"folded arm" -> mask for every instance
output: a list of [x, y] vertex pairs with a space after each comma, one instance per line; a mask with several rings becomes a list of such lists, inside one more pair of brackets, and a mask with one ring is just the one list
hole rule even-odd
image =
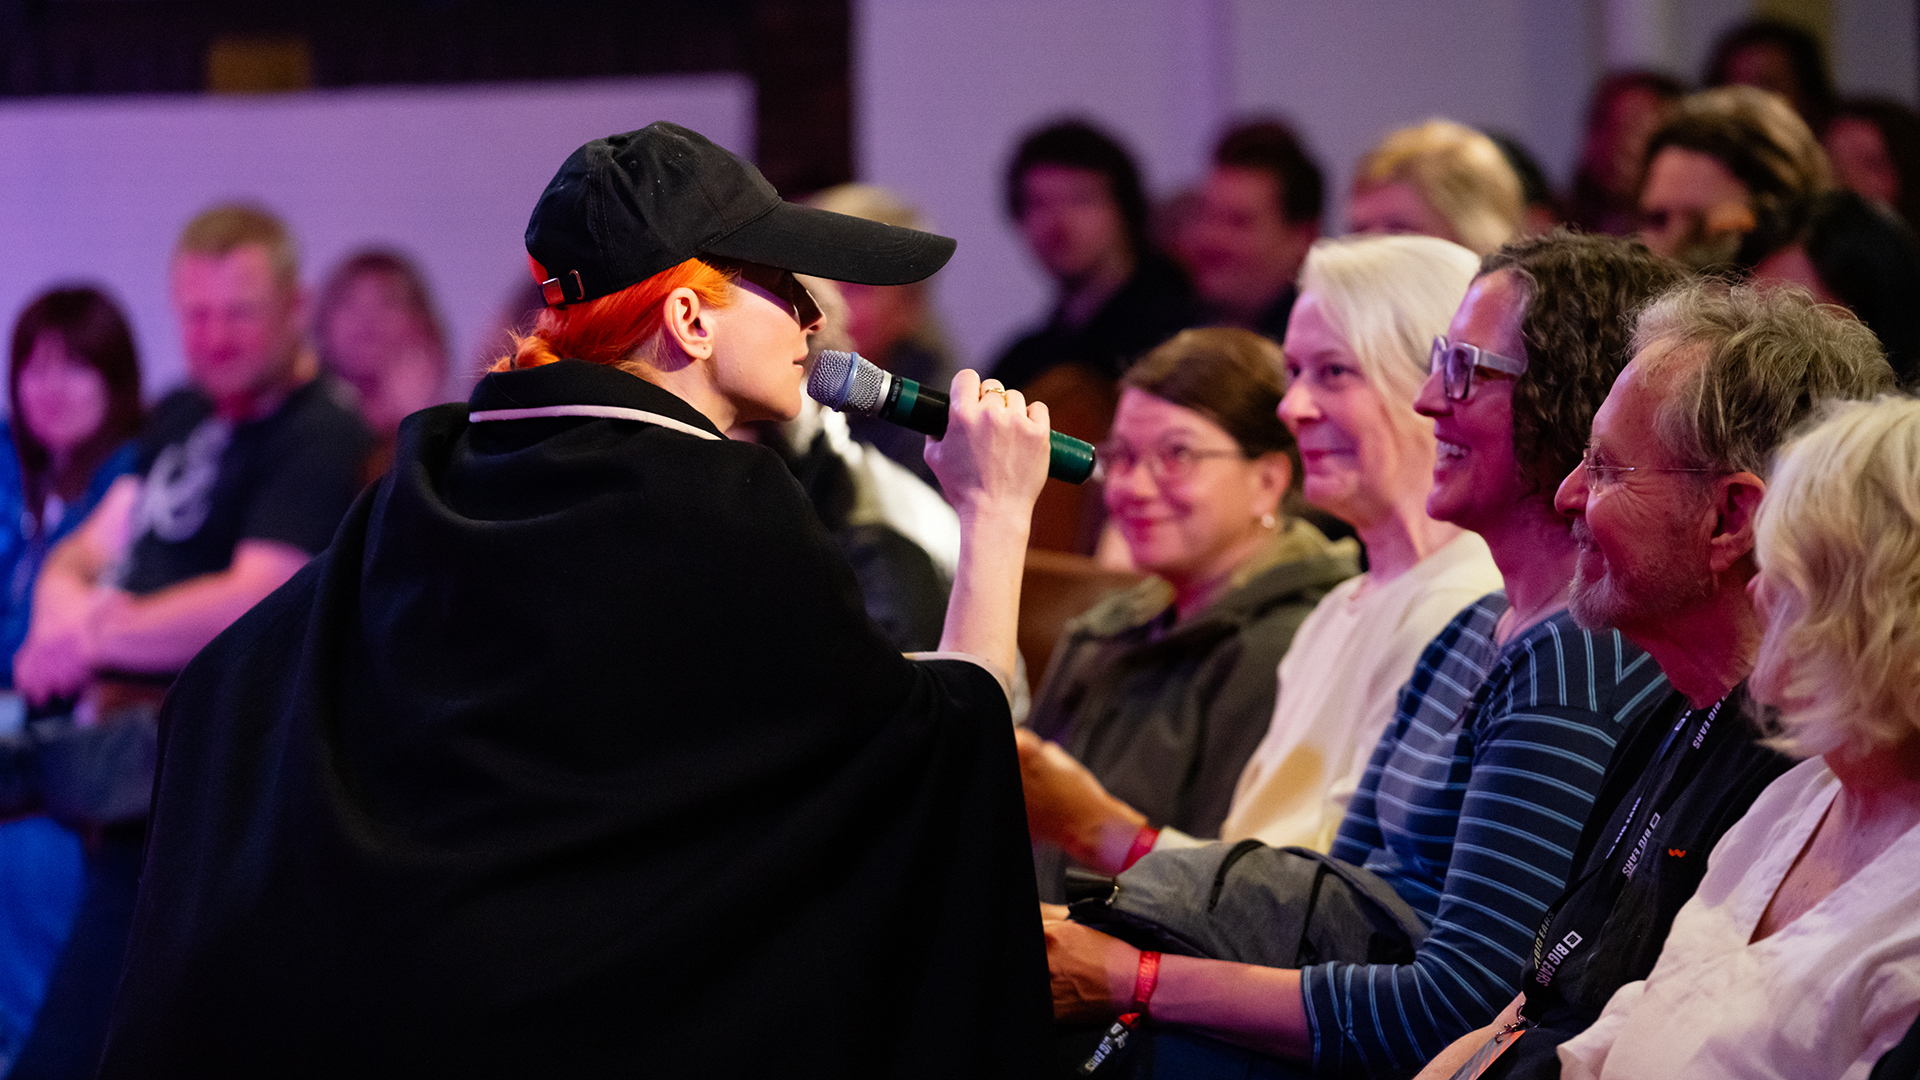
[[293, 576], [312, 556], [300, 549], [278, 541], [244, 540], [236, 545], [232, 561], [225, 570], [195, 577], [140, 597], [114, 589], [102, 593], [97, 606], [94, 668], [150, 672], [176, 672], [226, 627]]
[[228, 625], [294, 574], [311, 556], [290, 544], [267, 540], [242, 540], [226, 570], [193, 578], [139, 597], [107, 585], [108, 571], [125, 556], [132, 512], [139, 493], [139, 480], [126, 476], [114, 483], [85, 523], [50, 552], [37, 581], [29, 633], [15, 660], [15, 682], [22, 694], [35, 703], [76, 694], [101, 669], [164, 673], [177, 670]]

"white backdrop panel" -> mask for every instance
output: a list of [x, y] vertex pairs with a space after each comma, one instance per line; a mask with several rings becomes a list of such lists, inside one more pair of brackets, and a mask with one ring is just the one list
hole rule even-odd
[[743, 154], [753, 147], [752, 84], [742, 76], [705, 76], [453, 89], [368, 89], [248, 98], [206, 96], [15, 101], [0, 107], [0, 300], [8, 328], [31, 295], [57, 281], [101, 282], [127, 307], [139, 344], [150, 399], [184, 378], [176, 325], [166, 300], [165, 269], [177, 231], [192, 214], [220, 199], [257, 200], [285, 217], [302, 244], [305, 277], [312, 283], [345, 253], [367, 244], [393, 245], [417, 258], [428, 276], [451, 334], [456, 365], [469, 361], [510, 291], [527, 273], [522, 236], [532, 204], [559, 164], [581, 142], [662, 119], [684, 124]]

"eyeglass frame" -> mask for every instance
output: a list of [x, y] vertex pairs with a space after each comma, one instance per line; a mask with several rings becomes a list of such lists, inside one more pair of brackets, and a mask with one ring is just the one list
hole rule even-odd
[[[1156, 484], [1182, 484], [1191, 478], [1199, 462], [1210, 458], [1230, 457], [1251, 460], [1244, 450], [1197, 450], [1178, 443], [1156, 447], [1150, 454], [1136, 453], [1130, 445], [1125, 453], [1117, 452], [1115, 440], [1109, 439], [1096, 448], [1096, 469], [1093, 479], [1097, 482], [1104, 482], [1117, 472], [1124, 472], [1143, 465]], [[1168, 473], [1165, 461], [1169, 452], [1184, 451], [1184, 461], [1175, 473]]]
[[1625, 474], [1636, 472], [1719, 475], [1724, 471], [1717, 468], [1703, 467], [1623, 466], [1603, 463], [1597, 466], [1592, 462], [1593, 447], [1587, 447], [1582, 450], [1580, 467], [1586, 476], [1590, 487], [1607, 488], [1622, 482]]
[[[1527, 362], [1504, 356], [1464, 342], [1451, 342], [1443, 335], [1434, 337], [1430, 352], [1430, 373], [1441, 373], [1444, 393], [1448, 401], [1465, 402], [1471, 398], [1473, 387], [1472, 371], [1482, 368], [1516, 378], [1524, 374], [1528, 368]], [[1460, 375], [1457, 388], [1453, 365], [1442, 366], [1444, 358], [1454, 354], [1464, 354], [1473, 360]]]

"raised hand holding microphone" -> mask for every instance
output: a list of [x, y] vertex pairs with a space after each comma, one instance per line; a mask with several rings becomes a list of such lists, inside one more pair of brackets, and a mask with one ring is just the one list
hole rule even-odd
[[[824, 349], [817, 358], [808, 380], [808, 395], [831, 408], [865, 416], [873, 416], [940, 439], [947, 433], [950, 400], [944, 393], [888, 372], [855, 353]], [[1091, 475], [1095, 461], [1094, 447], [1083, 441], [1054, 431], [1050, 435], [1049, 476], [1079, 485]], [[988, 379], [981, 386], [999, 388], [997, 380]], [[1002, 388], [986, 392], [1003, 393]]]
[[1007, 391], [992, 379], [983, 383], [975, 372], [964, 369], [954, 377], [945, 437], [927, 446], [927, 460], [962, 521], [960, 558], [943, 631], [941, 649], [986, 657], [1012, 675], [1016, 662], [1016, 631], [1021, 577], [1034, 502], [1045, 482], [1049, 428], [1047, 407], [1042, 403], [1027, 404], [1018, 391]]

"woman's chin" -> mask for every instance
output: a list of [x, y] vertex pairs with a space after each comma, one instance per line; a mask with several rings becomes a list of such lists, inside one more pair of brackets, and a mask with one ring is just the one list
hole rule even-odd
[[1310, 475], [1303, 482], [1301, 493], [1308, 504], [1352, 524], [1349, 514], [1355, 505], [1355, 485], [1342, 479], [1330, 477], [1317, 479]]

